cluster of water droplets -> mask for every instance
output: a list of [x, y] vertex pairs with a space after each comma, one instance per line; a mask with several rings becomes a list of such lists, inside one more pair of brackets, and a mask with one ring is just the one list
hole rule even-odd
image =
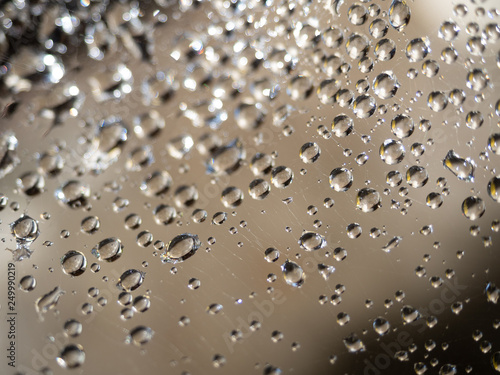
[[[285, 290], [285, 307], [294, 310], [297, 287], [306, 294], [319, 294], [319, 303], [334, 310], [343, 347], [336, 352], [361, 353], [380, 345], [368, 332], [385, 337], [423, 321], [431, 329], [438, 319], [409, 305], [402, 289], [391, 299], [381, 300], [385, 310], [368, 310], [368, 325], [347, 308], [339, 310], [342, 300], [358, 299], [339, 282], [353, 273], [376, 279], [368, 262], [383, 257], [394, 263], [418, 245], [417, 234], [434, 239], [429, 252], [439, 252], [448, 232], [442, 226], [443, 218], [463, 219], [476, 246], [490, 248], [498, 243], [500, 188], [497, 163], [500, 152], [500, 101], [494, 92], [500, 56], [492, 52], [500, 42], [499, 9], [488, 10], [474, 2], [456, 5], [435, 30], [412, 28], [416, 18], [409, 1], [328, 1], [323, 3], [256, 1], [172, 2], [159, 0], [149, 3], [121, 2], [111, 6], [83, 0], [69, 7], [13, 1], [2, 6], [0, 40], [3, 64], [0, 68], [6, 129], [0, 129], [0, 208], [15, 218], [4, 224], [4, 242], [11, 239], [10, 251], [21, 269], [29, 258], [54, 251], [58, 271], [71, 282], [99, 273], [109, 291], [103, 294], [95, 285], [85, 289], [90, 302], [79, 302], [81, 317], [69, 317], [61, 327], [68, 337], [77, 338], [86, 327], [81, 318], [105, 313], [110, 297], [118, 302], [120, 321], [133, 321], [122, 341], [142, 349], [160, 339], [161, 322], [143, 323], [142, 314], [156, 309], [172, 295], [182, 295], [181, 306], [199, 298], [208, 317], [214, 321], [231, 312], [228, 297], [238, 305], [280, 301], [280, 289]], [[262, 312], [243, 327], [232, 324], [225, 347], [216, 343], [210, 366], [216, 369], [231, 367], [233, 345], [268, 330], [274, 348], [295, 335], [293, 329], [271, 328]], [[427, 356], [416, 361], [417, 344], [397, 351], [389, 360], [412, 361], [417, 375], [439, 365], [439, 374], [457, 374], [456, 366]], [[216, 286], [211, 277], [205, 276], [213, 290], [223, 290], [236, 281], [259, 286], [246, 297], [215, 293], [207, 299], [199, 297], [204, 275], [220, 273], [227, 280]], [[63, 283], [43, 290], [33, 304], [41, 321], [70, 295]], [[91, 354], [74, 341], [63, 347], [54, 362], [64, 369], [85, 368]], [[449, 267], [442, 276], [426, 274], [436, 267], [405, 263], [418, 278], [428, 278], [428, 285], [442, 290], [456, 272]], [[479, 349], [489, 357], [489, 368], [500, 371], [500, 355], [482, 340]], [[167, 318], [186, 331], [198, 316], [194, 311]], [[252, 275], [227, 272], [228, 254], [244, 262]], [[24, 270], [18, 289], [29, 293], [38, 286], [34, 273]], [[484, 288], [484, 302], [497, 305], [499, 290], [489, 278]], [[469, 302], [462, 295], [447, 306], [454, 315], [460, 315]], [[263, 361], [255, 366], [264, 374], [280, 374], [283, 370], [275, 364]], [[187, 294], [168, 284], [180, 276], [187, 277]], [[37, 33], [33, 48], [20, 47], [17, 41]], [[45, 200], [58, 204], [51, 212], [35, 213]], [[26, 21], [32, 16], [42, 17], [44, 27]], [[454, 261], [462, 259], [464, 251], [452, 249]], [[430, 339], [423, 347], [430, 353], [436, 344]], [[58, 240], [51, 238], [54, 226], [60, 226]], [[299, 341], [292, 341], [291, 350], [301, 352]], [[67, 230], [65, 221], [78, 227], [76, 233]], [[167, 293], [152, 290], [165, 282]], [[333, 365], [342, 360], [331, 354], [328, 362]], [[194, 15], [200, 24], [184, 24]], [[68, 56], [87, 55], [79, 63]], [[366, 309], [372, 309], [373, 301], [365, 300]], [[195, 358], [204, 368], [207, 359]], [[422, 261], [431, 262], [427, 252]]]

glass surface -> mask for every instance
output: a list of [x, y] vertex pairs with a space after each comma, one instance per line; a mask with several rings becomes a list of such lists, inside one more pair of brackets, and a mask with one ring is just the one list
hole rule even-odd
[[82, 1], [32, 2], [17, 0], [0, 5], [0, 106], [0, 236], [2, 240], [0, 306], [1, 374], [364, 374], [493, 374], [500, 371], [499, 327], [500, 159], [500, 11], [498, 1], [277, 1]]

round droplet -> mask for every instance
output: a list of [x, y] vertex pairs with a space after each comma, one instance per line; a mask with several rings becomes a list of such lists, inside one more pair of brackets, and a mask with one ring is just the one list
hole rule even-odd
[[422, 61], [430, 52], [429, 41], [425, 38], [417, 38], [410, 41], [406, 47], [406, 56], [410, 62], [415, 62]]
[[313, 163], [319, 158], [321, 154], [321, 150], [317, 143], [313, 142], [308, 142], [304, 144], [303, 144], [300, 150], [300, 157], [303, 162], [307, 164], [309, 163]]
[[139, 215], [135, 214], [129, 214], [125, 219], [125, 226], [127, 229], [134, 230], [139, 228], [142, 223], [142, 219]]
[[45, 185], [45, 180], [43, 176], [35, 172], [28, 172], [25, 173], [17, 179], [16, 183], [20, 190], [25, 194], [29, 196], [35, 196], [40, 194], [44, 191]]
[[462, 206], [462, 212], [467, 219], [472, 220], [476, 220], [480, 218], [484, 213], [486, 209], [486, 206], [484, 202], [480, 197], [474, 196], [469, 196], [463, 201]]
[[230, 208], [234, 208], [240, 205], [243, 201], [244, 197], [243, 193], [239, 188], [232, 186], [223, 190], [221, 197], [221, 201], [225, 207]]
[[88, 234], [93, 234], [97, 232], [99, 230], [100, 226], [100, 221], [98, 217], [96, 216], [89, 216], [85, 218], [84, 218], [81, 223], [81, 231]]
[[195, 278], [191, 278], [188, 283], [188, 288], [192, 290], [194, 290], [198, 289], [201, 285], [201, 283], [199, 279]]
[[488, 149], [497, 155], [500, 155], [500, 133], [496, 133], [491, 135], [490, 135], [488, 139]]
[[261, 200], [265, 198], [266, 198], [269, 193], [271, 188], [268, 182], [265, 180], [259, 178], [252, 181], [249, 186], [249, 192], [250, 196], [254, 199]]
[[335, 191], [340, 192], [347, 191], [352, 185], [353, 179], [351, 171], [345, 168], [336, 168], [331, 171], [329, 179], [330, 185]]
[[393, 118], [391, 122], [391, 127], [393, 134], [397, 137], [401, 139], [406, 138], [412, 135], [414, 130], [414, 123], [412, 118], [404, 114], [400, 114]]
[[374, 51], [375, 57], [380, 61], [387, 61], [391, 60], [394, 56], [396, 52], [396, 45], [395, 43], [392, 39], [384, 38], [380, 40], [379, 40], [376, 45]]
[[143, 247], [147, 247], [151, 245], [153, 242], [153, 235], [148, 231], [142, 231], [137, 235], [136, 242], [139, 246]]
[[122, 274], [119, 279], [117, 285], [118, 288], [125, 291], [132, 291], [140, 287], [144, 280], [144, 274], [140, 271], [133, 269], [129, 269]]
[[447, 107], [448, 101], [447, 97], [443, 92], [439, 91], [434, 91], [429, 94], [427, 102], [430, 109], [431, 109], [436, 112], [439, 112], [443, 110]]
[[382, 160], [386, 163], [390, 165], [398, 164], [404, 159], [405, 155], [405, 149], [402, 142], [390, 139], [386, 139], [380, 147], [379, 154]]
[[65, 274], [73, 276], [78, 276], [84, 273], [85, 269], [86, 271], [87, 261], [85, 256], [83, 253], [76, 251], [68, 251], [61, 259], [61, 263], [63, 271]]
[[287, 260], [281, 267], [285, 281], [289, 285], [296, 287], [299, 287], [303, 285], [305, 277], [303, 270], [298, 264]]
[[130, 171], [134, 172], [139, 171], [151, 165], [154, 161], [153, 151], [151, 146], [147, 145], [139, 147], [130, 152], [127, 159], [126, 164], [126, 168]]
[[373, 324], [373, 328], [377, 334], [381, 335], [380, 336], [384, 335], [388, 333], [390, 328], [390, 323], [385, 319], [381, 317], [379, 317], [374, 320]]
[[348, 54], [351, 58], [355, 60], [359, 59], [367, 54], [369, 49], [369, 41], [367, 37], [361, 34], [356, 33], [352, 33], [347, 40], [346, 45], [346, 50]]
[[342, 114], [340, 114], [335, 117], [332, 123], [332, 130], [334, 134], [338, 137], [345, 137], [349, 135], [352, 131], [353, 129], [353, 121], [349, 116]]
[[[157, 111], [154, 110], [142, 115], [134, 117], [133, 122], [134, 127], [133, 129], [136, 135], [140, 138], [146, 138], [144, 137], [152, 138], [156, 137], [161, 131], [165, 126], [165, 121]], [[156, 97], [156, 101], [160, 98]]]
[[256, 153], [252, 159], [250, 164], [250, 168], [253, 174], [257, 176], [263, 175], [269, 173], [272, 169], [274, 165], [274, 159], [269, 155], [261, 153]]
[[410, 186], [414, 188], [418, 188], [422, 187], [427, 183], [428, 179], [428, 174], [425, 168], [418, 166], [412, 166], [407, 170], [406, 174], [406, 178], [407, 182]]
[[26, 292], [29, 292], [35, 289], [37, 283], [35, 278], [34, 277], [30, 275], [25, 275], [27, 276], [22, 277], [19, 283], [19, 289]]
[[246, 152], [243, 145], [239, 139], [235, 139], [228, 144], [217, 148], [212, 154], [210, 159], [207, 163], [207, 172], [215, 175], [230, 174], [238, 170], [242, 162], [246, 156]]
[[313, 86], [311, 81], [308, 76], [299, 75], [292, 78], [288, 84], [287, 93], [291, 98], [291, 99], [296, 101], [301, 100], [305, 100], [310, 96], [313, 91]]
[[318, 250], [326, 246], [327, 243], [325, 238], [321, 235], [317, 233], [313, 232], [307, 232], [303, 233], [298, 242], [301, 248], [302, 248], [307, 251], [313, 251]]
[[466, 119], [466, 126], [469, 128], [474, 130], [479, 128], [483, 125], [484, 121], [484, 118], [480, 111], [471, 111], [467, 114]]
[[86, 205], [89, 197], [90, 197], [90, 187], [86, 184], [80, 181], [72, 180], [67, 182], [55, 191], [55, 195], [58, 200], [72, 208], [82, 207]]
[[444, 21], [441, 25], [438, 33], [439, 37], [449, 42], [454, 40], [458, 35], [460, 29], [456, 23], [452, 21]]
[[290, 168], [283, 166], [278, 166], [272, 170], [272, 174], [271, 181], [274, 185], [275, 187], [279, 188], [283, 188], [287, 187], [292, 183], [294, 175], [292, 170]]
[[68, 344], [70, 345], [65, 346], [58, 357], [56, 359], [57, 363], [63, 368], [74, 369], [82, 366], [85, 360], [85, 353], [82, 346], [73, 344]]
[[443, 198], [440, 193], [432, 192], [427, 195], [426, 202], [427, 206], [433, 209], [436, 209], [440, 207], [443, 203]]
[[357, 223], [350, 223], [346, 228], [347, 236], [351, 239], [355, 239], [360, 237], [362, 233], [362, 227]]
[[187, 233], [176, 236], [169, 243], [165, 252], [162, 256], [166, 259], [167, 262], [173, 263], [177, 263], [182, 262], [194, 255], [201, 245], [201, 243], [197, 235]]
[[241, 129], [246, 130], [250, 130], [258, 128], [263, 122], [266, 114], [264, 108], [261, 103], [241, 103], [235, 110], [234, 115], [236, 123]]
[[379, 193], [375, 189], [369, 188], [364, 188], [359, 191], [357, 195], [356, 204], [357, 208], [364, 212], [370, 212], [374, 211], [380, 207], [381, 203], [381, 198]]
[[140, 190], [146, 195], [150, 197], [159, 196], [167, 192], [172, 184], [172, 179], [170, 175], [167, 171], [155, 171], [150, 175], [142, 182], [140, 186]]
[[122, 254], [123, 250], [123, 246], [121, 242], [118, 238], [113, 237], [102, 240], [92, 249], [92, 254], [100, 260], [106, 261], [108, 262], [112, 262], [118, 259]]
[[499, 203], [500, 203], [500, 176], [494, 176], [488, 183], [487, 187], [488, 195], [495, 201]]
[[167, 225], [173, 222], [173, 221], [177, 215], [177, 212], [175, 208], [169, 205], [161, 204], [155, 208], [155, 209], [153, 213], [155, 222], [160, 225]]
[[369, 31], [372, 37], [376, 39], [383, 38], [387, 33], [389, 26], [387, 22], [383, 19], [382, 18], [378, 18], [373, 21], [372, 22], [369, 27]]
[[368, 16], [368, 12], [365, 6], [361, 4], [357, 3], [351, 6], [348, 10], [348, 19], [353, 25], [357, 25], [357, 26], [361, 25], [365, 23]]
[[398, 31], [403, 31], [410, 21], [411, 15], [410, 7], [407, 5], [406, 1], [397, 0], [393, 0], [390, 6], [389, 11], [389, 21], [392, 27]]
[[198, 191], [195, 185], [181, 185], [175, 190], [174, 195], [174, 201], [179, 208], [189, 207], [196, 203], [199, 197]]
[[36, 240], [40, 234], [37, 221], [28, 216], [25, 215], [15, 221], [11, 225], [11, 229], [12, 233], [16, 239], [17, 242], [24, 243], [30, 243]]
[[194, 144], [192, 137], [188, 134], [182, 134], [168, 141], [166, 147], [169, 154], [174, 158], [179, 160], [185, 157], [191, 150]]
[[374, 114], [376, 107], [376, 103], [374, 98], [369, 95], [365, 94], [357, 97], [354, 101], [353, 107], [353, 111], [356, 117], [364, 119], [370, 117]]
[[192, 214], [191, 217], [192, 221], [196, 223], [201, 223], [205, 221], [208, 215], [208, 214], [205, 210], [199, 209], [195, 209]]
[[213, 215], [212, 219], [212, 223], [216, 225], [222, 225], [227, 219], [227, 213], [225, 212], [217, 212]]
[[489, 83], [490, 78], [487, 72], [483, 69], [475, 68], [467, 73], [466, 82], [467, 87], [477, 92], [479, 92], [486, 88]]
[[74, 319], [68, 319], [64, 324], [64, 333], [69, 337], [75, 337], [79, 336], [82, 332], [82, 324], [78, 321]]
[[146, 344], [151, 341], [152, 337], [153, 339], [154, 332], [151, 328], [144, 326], [138, 326], [131, 330], [129, 335], [126, 340], [126, 343], [132, 343], [136, 346], [140, 347]]
[[276, 249], [271, 247], [265, 250], [265, 257], [266, 261], [271, 263], [277, 261], [279, 258], [280, 254], [279, 250]]
[[373, 91], [379, 98], [384, 99], [393, 98], [400, 86], [395, 76], [392, 71], [387, 71], [378, 75], [375, 79], [373, 83]]

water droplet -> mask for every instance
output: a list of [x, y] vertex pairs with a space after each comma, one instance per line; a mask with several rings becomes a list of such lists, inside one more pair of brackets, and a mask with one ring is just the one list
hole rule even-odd
[[487, 187], [488, 195], [495, 201], [499, 203], [500, 203], [500, 176], [496, 176], [491, 179], [488, 183]]
[[96, 216], [89, 216], [85, 218], [84, 218], [81, 223], [81, 231], [88, 234], [93, 234], [97, 232], [99, 230], [100, 226], [100, 221], [98, 217]]
[[287, 187], [292, 183], [294, 175], [291, 169], [287, 167], [283, 166], [278, 166], [272, 170], [272, 174], [271, 181], [274, 185], [275, 187], [279, 188], [283, 188]]
[[235, 139], [227, 145], [219, 147], [213, 152], [212, 152], [210, 160], [206, 164], [208, 172], [218, 175], [226, 173], [226, 174], [230, 174], [236, 171], [240, 166], [246, 155], [245, 149], [239, 139]]
[[61, 296], [65, 294], [65, 291], [58, 286], [52, 290], [44, 295], [38, 298], [35, 303], [35, 307], [38, 314], [41, 320], [43, 320], [43, 314], [50, 310], [55, 308]]
[[140, 271], [133, 269], [129, 269], [123, 273], [120, 277], [116, 286], [120, 289], [126, 291], [132, 291], [136, 289], [141, 286], [144, 280], [144, 274]]
[[425, 186], [428, 180], [428, 174], [425, 168], [418, 166], [412, 166], [407, 170], [406, 175], [406, 180], [408, 184], [409, 185], [414, 188], [419, 188]]
[[69, 337], [75, 337], [79, 336], [82, 332], [82, 324], [78, 321], [74, 319], [68, 319], [64, 324], [64, 333]]
[[78, 276], [84, 273], [85, 269], [86, 271], [87, 262], [86, 258], [84, 254], [80, 252], [71, 250], [67, 252], [61, 259], [61, 263], [63, 272], [68, 275], [74, 276]]
[[154, 331], [150, 328], [145, 326], [138, 326], [134, 328], [130, 331], [130, 332], [126, 339], [126, 343], [133, 343], [135, 346], [140, 347], [150, 342], [154, 335]]
[[393, 0], [390, 6], [389, 11], [389, 21], [392, 27], [398, 31], [403, 31], [409, 23], [411, 17], [411, 13], [410, 8], [405, 1]]
[[307, 142], [301, 146], [300, 153], [300, 157], [303, 162], [307, 164], [308, 163], [313, 163], [319, 158], [321, 154], [321, 150], [317, 143]]
[[391, 165], [398, 164], [404, 159], [405, 155], [405, 149], [402, 142], [390, 139], [386, 139], [380, 147], [379, 154], [381, 158], [386, 164]]
[[373, 84], [373, 91], [379, 98], [384, 99], [388, 99], [394, 97], [398, 90], [400, 86], [398, 81], [396, 77], [392, 71], [388, 71], [381, 73], [374, 79]]
[[442, 92], [440, 91], [434, 91], [429, 94], [427, 102], [430, 109], [431, 108], [433, 111], [438, 112], [442, 111], [447, 107], [448, 101], [447, 96]]
[[400, 114], [393, 118], [391, 122], [391, 127], [393, 134], [397, 137], [401, 139], [406, 138], [412, 135], [414, 130], [414, 123], [412, 118], [406, 115]]
[[302, 286], [304, 282], [305, 276], [303, 269], [296, 263], [287, 260], [281, 267], [283, 274], [284, 279], [287, 284], [294, 287], [298, 287]]
[[36, 280], [33, 276], [29, 275], [25, 275], [27, 276], [22, 277], [19, 283], [19, 289], [26, 292], [30, 292], [30, 291], [34, 290], [37, 284]]
[[301, 236], [298, 242], [301, 248], [302, 248], [307, 251], [313, 251], [318, 250], [326, 246], [327, 243], [325, 238], [319, 234], [318, 234], [314, 232], [306, 232], [301, 235]]
[[262, 179], [259, 178], [252, 181], [249, 186], [249, 192], [250, 196], [254, 199], [261, 200], [265, 198], [266, 198], [269, 193], [271, 188], [268, 182]]
[[90, 187], [86, 184], [80, 181], [74, 180], [70, 180], [62, 185], [62, 186], [55, 191], [55, 195], [58, 200], [72, 208], [83, 207], [87, 205], [88, 200], [90, 196]]
[[412, 40], [407, 44], [406, 49], [406, 56], [410, 62], [415, 62], [422, 61], [430, 52], [429, 40], [426, 38], [417, 38]]
[[335, 191], [340, 192], [347, 191], [352, 185], [353, 180], [352, 173], [348, 169], [344, 168], [336, 168], [331, 171], [329, 179], [330, 185]]
[[474, 181], [474, 177], [475, 165], [473, 161], [469, 158], [465, 159], [462, 158], [452, 150], [450, 150], [443, 161], [443, 165], [456, 176], [461, 180], [468, 181]]
[[462, 212], [467, 219], [472, 220], [476, 220], [480, 218], [484, 213], [486, 209], [486, 206], [484, 202], [480, 197], [474, 196], [469, 196], [463, 201], [462, 206]]
[[40, 234], [37, 221], [28, 216], [25, 215], [10, 224], [12, 233], [16, 239], [17, 242], [23, 244], [28, 244], [36, 240]]
[[388, 333], [390, 329], [390, 323], [385, 319], [381, 317], [379, 317], [374, 320], [373, 324], [373, 328], [377, 334], [381, 335], [380, 336], [384, 335]]
[[379, 193], [375, 189], [369, 188], [364, 188], [359, 191], [357, 195], [356, 204], [357, 208], [364, 212], [370, 212], [374, 211], [380, 207], [381, 203], [381, 198]]
[[239, 188], [232, 186], [223, 190], [222, 194], [221, 195], [221, 201], [225, 207], [230, 208], [234, 208], [240, 205], [243, 201], [244, 197], [243, 193]]
[[352, 131], [353, 129], [353, 121], [349, 116], [342, 114], [340, 114], [335, 117], [332, 123], [332, 130], [334, 134], [338, 137], [345, 137], [349, 135]]
[[356, 353], [365, 351], [365, 346], [364, 344], [355, 333], [351, 333], [351, 334], [343, 339], [344, 344], [347, 349], [350, 353]]
[[197, 235], [186, 233], [177, 236], [172, 239], [169, 243], [165, 252], [162, 256], [168, 262], [173, 263], [177, 263], [182, 262], [194, 255], [201, 245], [201, 243]]
[[82, 346], [77, 344], [69, 344], [64, 347], [60, 354], [56, 359], [57, 363], [63, 368], [74, 369], [82, 366], [85, 360], [85, 353]]
[[12, 172], [20, 162], [20, 160], [17, 154], [18, 141], [14, 133], [10, 132], [5, 132], [0, 135], [0, 180], [6, 175]]
[[500, 155], [500, 133], [497, 133], [490, 135], [488, 139], [488, 149], [493, 152], [497, 155]]
[[172, 184], [172, 179], [170, 175], [167, 171], [156, 171], [151, 174], [142, 182], [140, 186], [140, 190], [146, 195], [150, 197], [159, 196], [167, 192]]

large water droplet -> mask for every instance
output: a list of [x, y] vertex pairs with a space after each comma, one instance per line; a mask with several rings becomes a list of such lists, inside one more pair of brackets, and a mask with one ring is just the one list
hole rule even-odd
[[410, 8], [405, 1], [393, 0], [390, 6], [389, 11], [389, 21], [392, 27], [399, 31], [403, 31], [408, 24], [410, 20], [411, 14]]
[[177, 236], [172, 239], [169, 243], [165, 252], [162, 256], [168, 262], [173, 263], [177, 263], [182, 262], [194, 255], [201, 245], [201, 243], [197, 235], [186, 233]]
[[475, 165], [473, 161], [469, 158], [465, 159], [462, 158], [452, 150], [450, 150], [443, 161], [443, 165], [456, 176], [461, 180], [468, 181], [474, 181], [474, 177]]
[[285, 281], [289, 285], [296, 287], [299, 287], [303, 285], [305, 279], [305, 275], [303, 269], [296, 263], [287, 260], [281, 267]]

